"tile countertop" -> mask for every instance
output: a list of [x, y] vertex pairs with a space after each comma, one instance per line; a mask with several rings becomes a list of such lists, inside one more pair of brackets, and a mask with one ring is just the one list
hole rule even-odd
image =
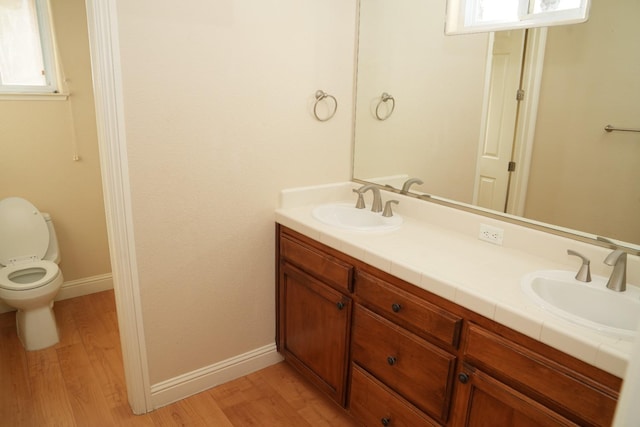
[[[280, 194], [280, 206], [275, 213], [275, 221], [324, 244], [447, 299], [619, 377], [624, 377], [633, 342], [609, 336], [567, 321], [545, 311], [527, 298], [521, 290], [520, 279], [524, 274], [537, 270], [555, 269], [577, 271], [580, 265], [578, 258], [567, 255], [567, 249], [576, 250], [591, 259], [592, 274], [607, 277], [612, 269], [601, 262], [611, 250], [574, 240], [401, 195], [382, 191], [383, 200], [396, 199], [401, 202], [393, 210], [404, 217], [404, 223], [400, 229], [389, 232], [366, 233], [342, 230], [319, 222], [312, 217], [311, 212], [316, 205], [334, 202], [356, 202], [352, 189], [361, 185], [351, 182], [319, 186], [284, 190]], [[480, 223], [504, 228], [503, 246], [499, 246], [477, 239]], [[640, 283], [640, 259], [636, 256], [628, 256], [628, 281], [635, 284]], [[371, 205], [371, 191], [365, 197], [367, 207]]]

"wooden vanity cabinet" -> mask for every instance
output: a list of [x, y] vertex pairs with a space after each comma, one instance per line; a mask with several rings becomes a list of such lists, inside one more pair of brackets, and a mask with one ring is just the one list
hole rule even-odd
[[[366, 371], [372, 376], [407, 401], [442, 424], [446, 422], [449, 411], [455, 368], [456, 357], [356, 303], [353, 323], [352, 354], [352, 363]], [[350, 406], [357, 404], [357, 396], [351, 396]]]
[[[583, 374], [562, 363], [562, 358], [570, 359], [565, 355], [561, 358], [552, 358], [499, 335], [469, 321], [465, 327], [465, 339], [461, 351], [464, 362], [459, 369], [456, 401], [454, 409], [455, 426], [484, 425], [478, 421], [491, 417], [508, 421], [509, 426], [554, 426], [558, 425], [607, 426], [611, 424], [618, 398], [619, 382], [613, 380], [613, 387]], [[602, 371], [591, 368], [595, 375]]]
[[356, 271], [355, 290], [359, 303], [405, 329], [417, 335], [446, 349], [452, 350], [457, 348], [462, 324], [462, 318], [447, 311], [431, 303], [420, 297], [403, 290], [384, 279], [360, 269]]
[[287, 361], [349, 411], [355, 419], [367, 426], [415, 427], [430, 426], [611, 426], [621, 384], [620, 379], [462, 307], [323, 245], [285, 227], [277, 225], [277, 347]]
[[277, 310], [277, 334], [276, 341], [278, 350], [289, 363], [342, 406], [345, 406], [351, 317], [353, 303], [348, 293], [352, 285], [352, 267], [322, 251], [298, 240], [290, 234], [281, 233], [278, 237], [280, 258], [278, 263]]
[[359, 366], [354, 364], [351, 371], [350, 398], [349, 410], [352, 416], [366, 426], [421, 427], [436, 427], [441, 425], [430, 418], [396, 393]]
[[539, 427], [566, 426], [578, 426], [552, 410], [483, 372], [468, 365], [465, 365], [458, 377], [461, 383], [457, 388], [457, 404], [454, 408], [452, 419], [452, 426], [467, 426], [471, 427], [480, 426]]
[[[389, 390], [389, 398], [404, 401], [416, 408], [401, 413], [397, 411], [391, 419], [405, 418], [416, 409], [427, 415], [433, 425], [445, 425], [449, 414], [457, 358], [454, 353], [458, 344], [462, 319], [440, 308], [417, 296], [400, 289], [384, 279], [357, 268], [354, 288], [356, 301], [352, 329], [352, 352], [351, 357], [353, 370], [359, 368], [366, 372], [385, 389]], [[364, 396], [352, 392], [349, 403], [350, 410], [364, 406], [359, 400]]]

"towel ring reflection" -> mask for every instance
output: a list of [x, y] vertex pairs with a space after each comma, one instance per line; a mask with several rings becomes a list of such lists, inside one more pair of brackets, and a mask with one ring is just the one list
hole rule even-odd
[[[377, 105], [375, 111], [376, 118], [381, 121], [387, 120], [392, 114], [395, 108], [395, 100], [393, 96], [385, 92], [381, 96], [380, 100]], [[387, 101], [391, 101], [391, 106], [390, 110], [388, 110], [386, 115], [382, 116], [380, 113], [380, 108], [383, 104], [386, 106]]]
[[[315, 94], [316, 102], [315, 100], [313, 111], [315, 118], [319, 121], [323, 122], [327, 121], [332, 118], [335, 114], [337, 110], [338, 105], [337, 101], [335, 97], [327, 93], [322, 90], [318, 90]], [[320, 117], [317, 110], [319, 102], [327, 98], [332, 99], [334, 106], [332, 112], [327, 116], [323, 118]]]
[[640, 132], [640, 129], [623, 128], [619, 128], [609, 124], [605, 126], [604, 130], [609, 133], [614, 132], [612, 131], [629, 132]]

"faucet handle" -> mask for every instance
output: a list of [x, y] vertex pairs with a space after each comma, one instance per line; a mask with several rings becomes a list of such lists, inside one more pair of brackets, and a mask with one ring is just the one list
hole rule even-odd
[[353, 189], [352, 191], [358, 195], [357, 204], [356, 202], [355, 208], [359, 209], [363, 209], [366, 207], [363, 196], [363, 193], [357, 189]]
[[388, 200], [385, 204], [385, 206], [382, 215], [384, 217], [392, 217], [393, 215], [392, 209], [391, 206], [392, 203], [397, 205], [400, 202], [397, 200]]
[[584, 282], [591, 282], [590, 265], [590, 260], [586, 257], [579, 253], [573, 250], [568, 249], [566, 254], [579, 257], [582, 261], [582, 264], [575, 277], [578, 280]]

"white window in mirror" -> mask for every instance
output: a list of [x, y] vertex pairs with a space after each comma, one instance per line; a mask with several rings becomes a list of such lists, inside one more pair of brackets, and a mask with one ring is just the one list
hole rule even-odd
[[51, 27], [47, 0], [0, 0], [0, 93], [55, 93], [57, 89]]
[[445, 34], [459, 34], [547, 26], [585, 22], [588, 18], [590, 0], [447, 0], [447, 12], [445, 28]]

